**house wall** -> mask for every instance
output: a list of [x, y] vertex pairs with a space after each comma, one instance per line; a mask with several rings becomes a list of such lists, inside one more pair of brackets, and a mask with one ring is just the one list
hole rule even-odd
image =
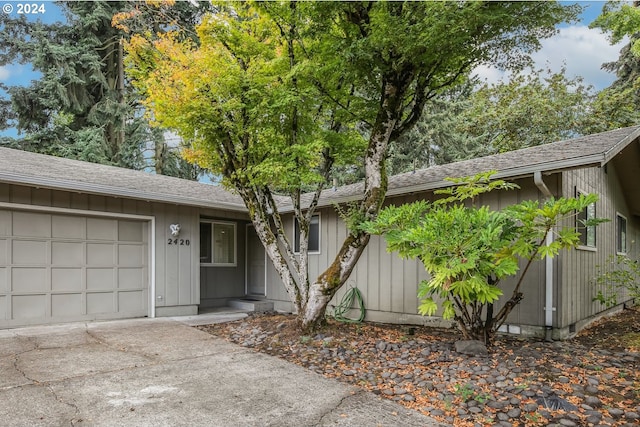
[[[610, 257], [616, 255], [616, 213], [618, 212], [627, 218], [627, 238], [630, 258], [637, 259], [639, 255], [638, 242], [640, 235], [640, 220], [631, 214], [621, 190], [618, 176], [614, 164], [610, 163], [601, 169], [596, 167], [564, 172], [562, 187], [564, 196], [574, 196], [576, 187], [581, 191], [598, 194], [599, 200], [596, 204], [596, 216], [610, 221], [597, 226], [596, 233], [596, 247], [592, 249], [579, 249], [562, 254], [560, 260], [563, 266], [561, 280], [558, 311], [559, 315], [557, 325], [560, 335], [567, 336], [580, 329], [593, 320], [595, 316], [606, 310], [605, 306], [592, 300], [598, 294], [593, 282], [599, 266], [605, 266]], [[619, 294], [618, 303], [628, 300], [628, 296], [623, 292]]]
[[[330, 304], [330, 308], [338, 304], [350, 287], [358, 287], [362, 294], [367, 312], [366, 320], [394, 323], [450, 325], [437, 316], [429, 318], [418, 314], [417, 288], [420, 281], [428, 279], [428, 275], [419, 260], [403, 260], [396, 254], [387, 252], [384, 237], [373, 235], [347, 283], [337, 293]], [[511, 314], [508, 321], [509, 324], [527, 327], [537, 333], [541, 333], [544, 324], [545, 278], [545, 262], [536, 261], [531, 267], [521, 288], [525, 295], [525, 299]], [[332, 261], [346, 235], [345, 225], [333, 208], [324, 208], [320, 210], [321, 216], [321, 253], [309, 255], [309, 274], [311, 278], [317, 277]], [[539, 199], [543, 197], [533, 181], [532, 177], [515, 181], [521, 186], [520, 190], [496, 192], [482, 196], [479, 200], [479, 204], [487, 204], [498, 209], [523, 200]], [[288, 311], [293, 309], [283, 285], [271, 263], [268, 262], [267, 297], [276, 302], [275, 308]], [[431, 193], [422, 193], [387, 199], [386, 204], [400, 204], [431, 197]], [[558, 175], [545, 177], [545, 183], [555, 195], [560, 192], [560, 181]], [[516, 278], [503, 282], [505, 296], [510, 296], [515, 286]], [[290, 215], [285, 218], [287, 228], [293, 236], [293, 223]], [[558, 276], [557, 268], [554, 264], [554, 275]], [[497, 304], [496, 311], [502, 306], [501, 302]]]
[[[195, 314], [200, 301], [199, 236], [199, 209], [195, 208], [175, 205], [55, 190], [33, 188], [25, 186], [0, 183], [0, 202], [58, 208], [66, 210], [80, 210], [101, 213], [115, 213], [150, 216], [155, 217], [155, 244], [151, 253], [155, 253], [155, 293], [152, 297], [156, 307], [155, 316]], [[169, 244], [169, 224], [181, 223], [180, 239], [184, 240], [183, 244]]]
[[[523, 295], [523, 300], [511, 312], [505, 324], [505, 329], [511, 332], [540, 336], [544, 335], [545, 315], [546, 281], [546, 261], [537, 260], [533, 262], [527, 271], [520, 288]], [[535, 184], [532, 177], [515, 181], [520, 186], [519, 190], [493, 192], [481, 196], [479, 202], [483, 205], [487, 205], [495, 209], [499, 209], [528, 200], [537, 200], [542, 201], [546, 198]], [[520, 269], [517, 275], [503, 280], [500, 285], [503, 295], [495, 305], [494, 312], [500, 310], [506, 301], [511, 297], [526, 266], [526, 261], [522, 260], [519, 264]], [[553, 196], [559, 195], [561, 191], [559, 174], [543, 176], [543, 181]], [[557, 260], [553, 260], [551, 264], [554, 287], [554, 302], [557, 297], [555, 293], [559, 275], [559, 269]], [[556, 312], [553, 316], [555, 321]]]
[[241, 298], [245, 296], [245, 275], [246, 271], [245, 267], [246, 251], [246, 231], [247, 217], [245, 214], [232, 212], [223, 212], [215, 210], [205, 209], [201, 211], [201, 219], [217, 220], [236, 223], [236, 231], [237, 235], [236, 244], [236, 267], [200, 266], [200, 308], [225, 307], [230, 299]]

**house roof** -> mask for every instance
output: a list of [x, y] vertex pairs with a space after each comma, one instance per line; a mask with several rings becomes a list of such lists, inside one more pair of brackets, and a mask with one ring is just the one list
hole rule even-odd
[[[240, 197], [219, 186], [115, 167], [38, 154], [24, 151], [0, 147], [0, 182], [144, 200], [247, 212]], [[490, 170], [497, 170], [496, 178], [518, 178], [532, 175], [536, 172], [551, 173], [575, 168], [605, 165], [613, 159], [627, 170], [640, 163], [640, 125], [489, 156], [437, 166], [389, 177], [387, 196], [401, 195], [447, 187], [452, 184], [444, 178], [469, 176]], [[324, 206], [360, 199], [363, 192], [363, 184], [359, 183], [323, 191], [318, 206]], [[635, 195], [640, 193], [640, 182], [635, 175], [627, 178], [621, 177], [624, 184]], [[638, 200], [632, 208], [636, 214], [640, 214], [640, 197], [631, 197], [632, 202]], [[284, 198], [280, 198], [282, 212], [292, 211], [290, 203], [283, 203]], [[627, 150], [625, 156], [617, 156], [630, 145], [632, 151]], [[307, 202], [311, 195], [306, 195]]]
[[[497, 170], [496, 178], [508, 178], [513, 179], [532, 175], [536, 172], [549, 173], [589, 166], [603, 166], [613, 159], [625, 148], [640, 138], [640, 125], [552, 143], [546, 144], [479, 158], [435, 166], [389, 177], [387, 197], [443, 188], [452, 184], [444, 178], [456, 178], [470, 176], [491, 170]], [[363, 196], [363, 182], [323, 191], [318, 206], [323, 206], [357, 200]], [[285, 210], [292, 209], [289, 205]]]
[[19, 150], [0, 147], [0, 182], [71, 191], [175, 204], [203, 207], [217, 208], [238, 211], [247, 211], [241, 198], [219, 186], [116, 167], [33, 153]]

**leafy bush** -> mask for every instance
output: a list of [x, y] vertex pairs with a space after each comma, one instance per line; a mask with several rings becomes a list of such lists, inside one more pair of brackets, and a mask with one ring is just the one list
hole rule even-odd
[[[550, 199], [542, 203], [535, 201], [525, 201], [496, 212], [485, 206], [476, 207], [476, 196], [496, 189], [512, 189], [518, 186], [501, 180], [491, 181], [492, 172], [450, 181], [459, 185], [436, 192], [446, 197], [433, 203], [422, 201], [384, 208], [375, 221], [364, 223], [363, 228], [371, 234], [384, 234], [389, 252], [396, 251], [404, 258], [419, 258], [431, 278], [419, 284], [418, 295], [421, 299], [419, 310], [422, 315], [433, 315], [442, 307], [442, 318], [455, 320], [466, 339], [477, 339], [490, 343], [515, 306], [524, 298], [520, 289], [525, 275], [534, 260], [554, 256], [562, 249], [576, 247], [579, 243], [579, 234], [573, 226], [557, 229], [556, 225], [566, 218], [572, 217], [597, 200], [597, 195], [581, 195], [576, 198]], [[504, 294], [499, 285], [503, 279], [518, 274], [520, 259], [527, 261], [512, 294], [495, 316], [493, 304]], [[553, 232], [553, 241], [547, 245], [545, 239], [548, 232]], [[588, 225], [595, 225], [602, 220], [591, 220]], [[471, 203], [463, 204], [470, 199]]]
[[612, 307], [618, 304], [619, 293], [624, 291], [629, 299], [640, 299], [640, 269], [639, 260], [634, 260], [624, 255], [610, 256], [606, 266], [598, 266], [598, 271], [596, 276], [594, 282], [598, 290], [598, 295], [592, 299], [598, 301], [608, 307]]

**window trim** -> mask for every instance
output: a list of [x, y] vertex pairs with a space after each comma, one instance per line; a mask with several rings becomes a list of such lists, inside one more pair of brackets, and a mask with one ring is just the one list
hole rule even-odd
[[[215, 220], [200, 219], [199, 224], [206, 223], [211, 224], [211, 232], [210, 236], [211, 250], [211, 262], [204, 262], [200, 261], [200, 266], [211, 267], [237, 267], [238, 257], [237, 255], [238, 251], [238, 246], [237, 223], [235, 222]], [[229, 225], [233, 227], [233, 263], [217, 263], [213, 262], [214, 258], [214, 229], [216, 224], [225, 225]]]
[[[585, 244], [583, 244], [581, 239], [580, 244], [576, 246], [576, 250], [577, 249], [594, 252], [598, 251], [597, 250], [597, 244], [598, 242], [596, 229], [595, 225], [590, 227], [585, 227]], [[588, 244], [588, 232], [590, 228], [593, 230], [593, 238], [594, 242], [592, 246]], [[575, 196], [577, 197], [580, 195], [585, 195], [589, 194], [589, 193], [580, 189], [577, 186], [575, 189]], [[597, 209], [596, 202], [592, 203], [594, 209], [593, 218], [597, 218]], [[575, 219], [576, 223], [575, 222], [576, 232], [579, 229], [578, 224], [579, 216], [580, 212], [579, 212]], [[588, 213], [588, 205], [585, 209], [587, 212], [585, 220], [589, 220]], [[582, 239], [582, 232], [580, 238]]]
[[[321, 254], [322, 242], [321, 238], [322, 234], [321, 229], [322, 231], [321, 224], [322, 226], [321, 213], [317, 212], [312, 215], [312, 217], [318, 217], [318, 251], [307, 250], [309, 255], [316, 255]], [[293, 219], [293, 248], [294, 254], [300, 254], [299, 247], [299, 235], [296, 230], [297, 219], [294, 214]], [[298, 245], [296, 245], [296, 241], [298, 241]], [[298, 246], [298, 250], [296, 250], [296, 246]]]
[[[627, 217], [619, 212], [616, 212], [615, 233], [615, 239], [616, 255], [627, 255], [628, 251], [628, 245], [627, 240], [628, 235], [627, 231], [628, 227], [627, 228], [628, 221]], [[621, 251], [619, 246], [621, 234], [620, 235], [619, 221], [620, 219], [624, 220], [625, 229], [624, 236], [625, 236], [624, 243], [624, 247], [622, 251]]]

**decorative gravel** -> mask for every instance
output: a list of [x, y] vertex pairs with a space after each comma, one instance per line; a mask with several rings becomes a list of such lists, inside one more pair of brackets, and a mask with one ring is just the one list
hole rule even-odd
[[[332, 321], [316, 335], [300, 335], [295, 326], [295, 317], [273, 313], [252, 316], [241, 321], [201, 327], [205, 331], [246, 347], [285, 359], [328, 377], [359, 386], [448, 424], [466, 426], [640, 426], [640, 354], [636, 348], [625, 349], [618, 340], [602, 346], [596, 337], [560, 342], [549, 342], [501, 337], [487, 356], [470, 356], [456, 353], [454, 343], [461, 338], [455, 331], [422, 327], [372, 324], [343, 324]], [[632, 312], [628, 321], [622, 318], [622, 324], [637, 322], [634, 327], [640, 328], [640, 313]]]

